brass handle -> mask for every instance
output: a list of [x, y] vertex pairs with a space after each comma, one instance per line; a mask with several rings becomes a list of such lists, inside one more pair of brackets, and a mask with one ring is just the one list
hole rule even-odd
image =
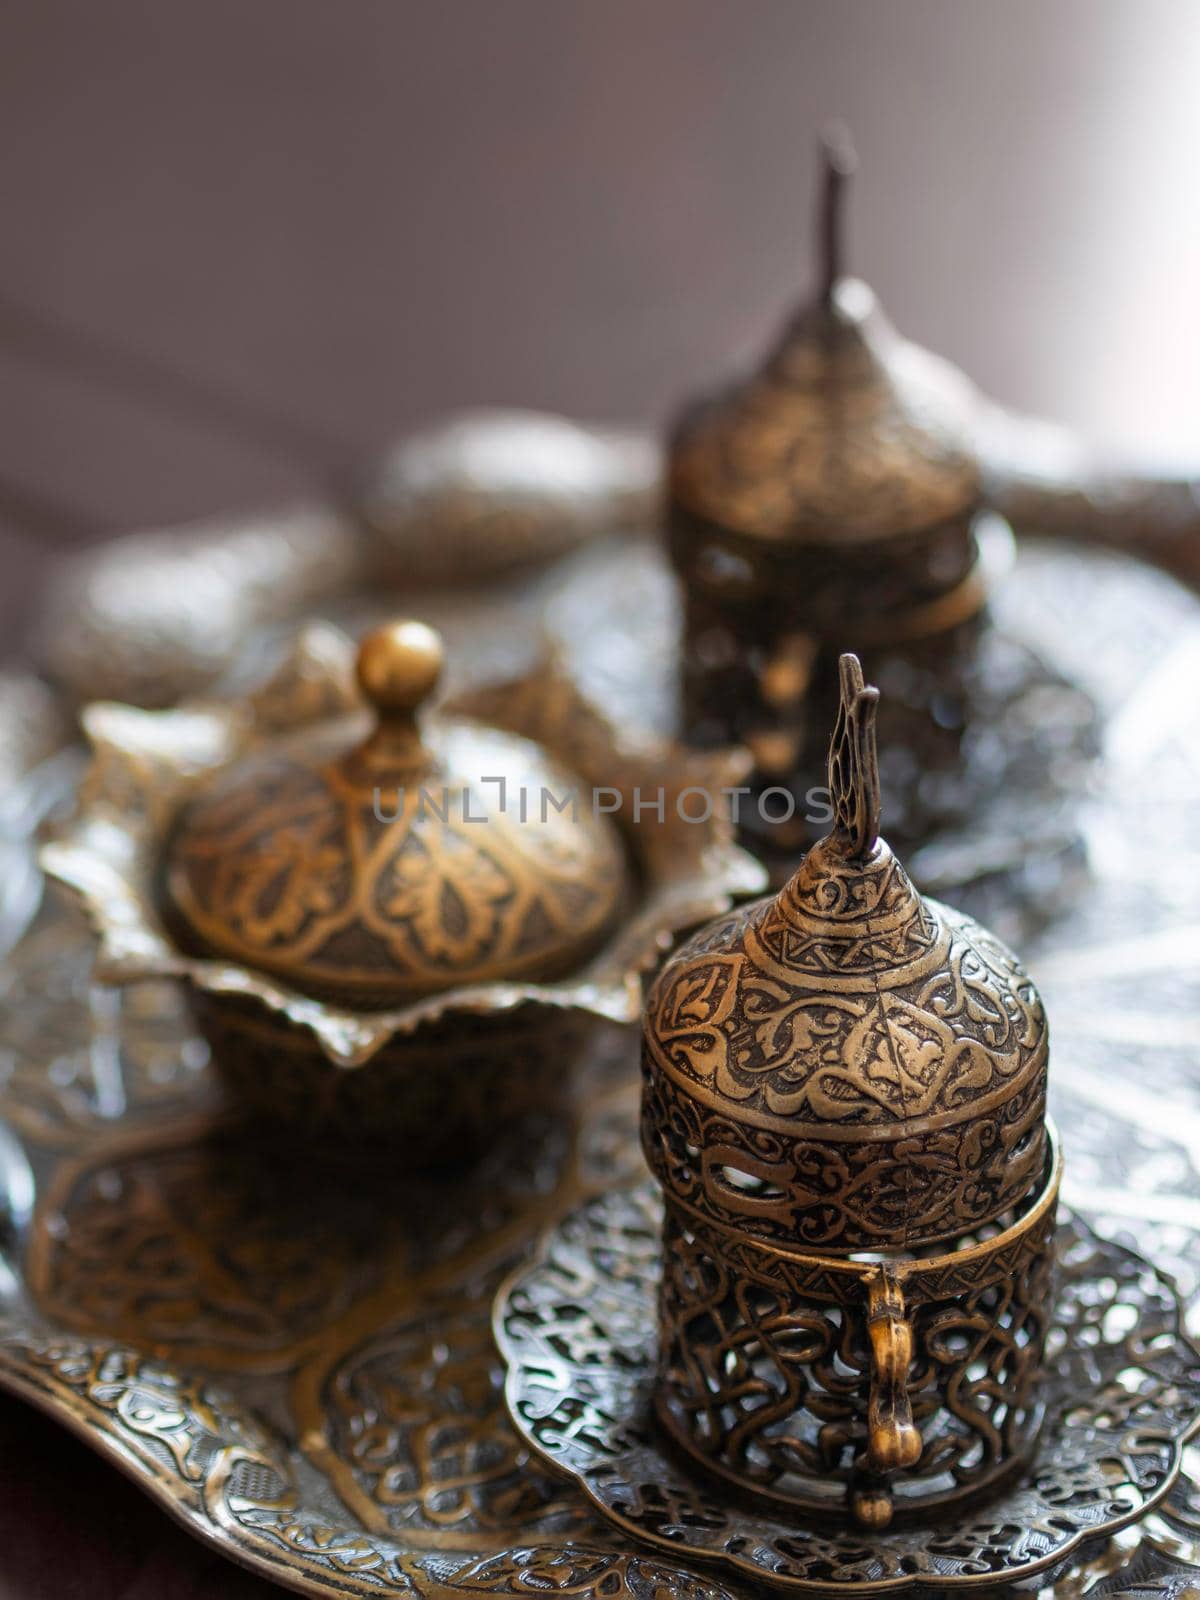
[[867, 1462], [873, 1472], [882, 1474], [917, 1465], [922, 1449], [921, 1435], [913, 1421], [907, 1381], [913, 1357], [913, 1333], [906, 1316], [901, 1283], [887, 1267], [880, 1267], [867, 1281], [867, 1323], [873, 1357], [868, 1412]]

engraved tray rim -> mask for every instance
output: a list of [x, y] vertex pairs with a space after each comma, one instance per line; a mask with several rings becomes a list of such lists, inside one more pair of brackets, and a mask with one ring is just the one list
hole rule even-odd
[[[210, 1375], [171, 1352], [161, 1356], [113, 1335], [91, 1334], [49, 1321], [34, 1307], [25, 1322], [0, 1302], [0, 1387], [68, 1430], [206, 1546], [266, 1580], [310, 1596], [404, 1596], [416, 1600], [462, 1600], [463, 1595], [539, 1592], [521, 1587], [522, 1571], [583, 1573], [569, 1593], [595, 1597], [612, 1593], [606, 1579], [621, 1578], [617, 1592], [625, 1598], [644, 1591], [627, 1580], [632, 1572], [682, 1600], [734, 1600], [720, 1580], [663, 1562], [658, 1552], [633, 1543], [609, 1543], [603, 1524], [589, 1525], [579, 1533], [510, 1529], [489, 1539], [477, 1531], [458, 1542], [453, 1531], [407, 1542], [403, 1533], [374, 1531], [339, 1501], [337, 1522], [325, 1520], [301, 1503], [291, 1449], [272, 1423], [241, 1398], [225, 1392], [222, 1373]], [[89, 1402], [62, 1376], [59, 1360], [131, 1367], [129, 1393], [161, 1378], [196, 1396], [200, 1405], [227, 1402], [231, 1424], [212, 1457], [224, 1457], [220, 1471], [207, 1467], [191, 1481], [178, 1466], [166, 1469], [150, 1450], [139, 1454], [127, 1429], [124, 1437], [89, 1411]], [[295, 1499], [296, 1530], [314, 1537], [316, 1548], [254, 1538], [258, 1525], [238, 1517], [230, 1478], [240, 1459], [254, 1462], [256, 1445], [262, 1456], [272, 1444], [279, 1446], [280, 1463], [264, 1462], [283, 1481], [285, 1493], [274, 1503], [265, 1495], [250, 1511], [288, 1510]], [[0, 1119], [0, 1157], [22, 1156], [22, 1143], [6, 1120]], [[632, 1086], [623, 1083], [580, 1114], [619, 1105]], [[565, 1210], [588, 1187], [578, 1172], [567, 1179]], [[318, 1558], [346, 1552], [348, 1567], [339, 1572]], [[0, 1255], [0, 1268], [17, 1278], [6, 1251]], [[533, 1247], [546, 1227], [534, 1227], [526, 1243]], [[168, 1146], [172, 1137], [165, 1127], [156, 1130]], [[18, 1353], [23, 1347], [34, 1354], [32, 1362]], [[599, 1534], [604, 1543], [591, 1543], [588, 1534]], [[260, 1438], [238, 1436], [243, 1427]], [[314, 1466], [307, 1449], [297, 1452]]]

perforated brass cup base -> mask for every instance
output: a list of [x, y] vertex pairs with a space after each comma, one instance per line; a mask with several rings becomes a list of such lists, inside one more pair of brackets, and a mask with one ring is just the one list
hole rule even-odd
[[1028, 1470], [981, 1501], [941, 1508], [923, 1519], [900, 1519], [888, 1530], [865, 1532], [827, 1515], [805, 1518], [796, 1510], [734, 1495], [717, 1478], [682, 1459], [653, 1417], [659, 1342], [654, 1300], [662, 1267], [662, 1209], [655, 1187], [649, 1183], [610, 1193], [573, 1212], [547, 1237], [539, 1256], [500, 1291], [493, 1316], [496, 1337], [508, 1364], [506, 1399], [512, 1421], [534, 1457], [565, 1473], [624, 1535], [722, 1569], [755, 1589], [771, 1586], [795, 1593], [857, 1595], [936, 1588], [994, 1588], [1062, 1569], [1163, 1500], [1179, 1473], [1184, 1445], [1200, 1416], [1200, 1356], [1181, 1331], [1182, 1310], [1174, 1284], [1139, 1255], [1097, 1237], [1077, 1216], [1061, 1218], [1056, 1237], [1060, 1282], [1048, 1332], [1044, 1430]]
[[1018, 1483], [1036, 1457], [1046, 1419], [1046, 1406], [1039, 1400], [1031, 1409], [1022, 1432], [1022, 1448], [980, 1474], [959, 1491], [913, 1504], [898, 1502], [886, 1478], [875, 1479], [867, 1472], [858, 1475], [849, 1496], [839, 1481], [830, 1481], [830, 1495], [823, 1500], [815, 1493], [803, 1501], [787, 1498], [762, 1488], [750, 1489], [714, 1459], [700, 1454], [679, 1427], [660, 1393], [652, 1398], [654, 1421], [666, 1450], [672, 1452], [688, 1474], [715, 1479], [713, 1489], [735, 1506], [792, 1524], [799, 1519], [844, 1526], [848, 1540], [857, 1529], [859, 1538], [890, 1527], [918, 1526], [932, 1514], [958, 1515], [966, 1508], [983, 1504]]
[[667, 1197], [664, 1220], [655, 1411], [667, 1435], [700, 1468], [743, 1495], [764, 1496], [781, 1514], [851, 1518], [864, 1527], [885, 1528], [896, 1514], [916, 1516], [978, 1499], [1004, 1482], [1031, 1456], [1044, 1415], [1041, 1392], [1043, 1353], [1054, 1296], [1055, 1218], [1063, 1164], [1052, 1126], [1043, 1181], [1009, 1226], [984, 1230], [926, 1254], [890, 1252], [869, 1257], [836, 1256], [761, 1245]]

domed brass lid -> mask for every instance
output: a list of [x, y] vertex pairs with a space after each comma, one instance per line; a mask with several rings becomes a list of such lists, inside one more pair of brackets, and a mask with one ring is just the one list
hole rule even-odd
[[649, 1162], [670, 1196], [697, 1215], [776, 1245], [851, 1252], [914, 1247], [959, 1236], [1019, 1205], [1043, 1177], [1048, 1030], [1038, 993], [1011, 953], [972, 919], [920, 896], [878, 832], [879, 797], [874, 728], [878, 690], [864, 687], [857, 657], [841, 657], [841, 708], [828, 762], [834, 825], [779, 894], [712, 923], [665, 966], [649, 996], [644, 1027], [644, 1142]]
[[764, 367], [731, 389], [686, 411], [673, 436], [669, 468], [670, 497], [676, 506], [721, 528], [762, 541], [829, 544], [870, 541], [931, 528], [972, 509], [980, 493], [980, 470], [969, 438], [967, 380], [947, 363], [897, 336], [866, 284], [841, 275], [840, 200], [853, 161], [843, 149], [826, 142], [822, 287], [815, 301], [798, 313]]
[[379, 629], [362, 641], [357, 660], [358, 682], [376, 717], [369, 733], [340, 721], [325, 732], [269, 747], [214, 778], [182, 812], [168, 845], [164, 887], [173, 914], [198, 949], [254, 967], [320, 998], [360, 1006], [389, 1006], [454, 987], [516, 979], [549, 980], [574, 970], [601, 943], [618, 913], [628, 877], [622, 843], [608, 816], [593, 814], [589, 794], [534, 743], [478, 723], [417, 717], [443, 669], [441, 638], [420, 622], [399, 622]]

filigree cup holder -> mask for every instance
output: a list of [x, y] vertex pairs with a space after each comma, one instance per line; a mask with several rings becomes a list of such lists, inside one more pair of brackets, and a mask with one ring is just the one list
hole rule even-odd
[[[737, 1579], [751, 1593], [860, 1596], [965, 1589], [992, 1595], [1041, 1592], [1071, 1570], [1065, 1593], [1094, 1592], [1079, 1575], [1111, 1571], [1120, 1549], [1113, 1536], [1167, 1501], [1200, 1414], [1200, 1355], [1183, 1332], [1183, 1309], [1175, 1283], [1136, 1253], [1100, 1238], [1065, 1207], [1054, 1224], [1058, 1157], [1052, 1156], [1044, 1188], [1013, 1226], [973, 1245], [911, 1261], [898, 1286], [913, 1344], [895, 1336], [897, 1297], [880, 1262], [773, 1266], [773, 1288], [761, 1293], [741, 1259], [723, 1269], [701, 1243], [677, 1262], [678, 1234], [652, 1181], [612, 1189], [566, 1215], [496, 1296], [493, 1329], [507, 1365], [506, 1402], [515, 1428], [536, 1459], [564, 1473], [621, 1535]], [[722, 1391], [753, 1426], [778, 1447], [794, 1498], [773, 1494], [737, 1460], [739, 1483], [676, 1437], [655, 1294], [698, 1265], [710, 1283], [704, 1306], [693, 1300], [689, 1350], [711, 1365], [688, 1376], [689, 1392]], [[812, 1438], [812, 1456], [862, 1462], [861, 1491], [894, 1498], [898, 1513], [889, 1527], [863, 1526], [846, 1513], [847, 1474], [811, 1472], [805, 1457]], [[901, 1375], [922, 1449], [914, 1467], [888, 1477], [868, 1464], [871, 1436], [902, 1454], [906, 1435], [896, 1377]], [[718, 1352], [710, 1325], [724, 1315], [729, 1335]], [[768, 1340], [782, 1364], [768, 1367], [757, 1358]], [[726, 1463], [736, 1458], [736, 1440], [720, 1445]], [[1035, 1373], [1047, 1327], [1045, 1371]], [[742, 1285], [734, 1304], [724, 1293], [734, 1280]], [[799, 1447], [782, 1454], [789, 1433]]]
[[[1185, 1339], [1142, 1300], [1156, 1276], [1148, 1264], [1110, 1256], [1076, 1219], [1057, 1223], [1062, 1160], [1045, 1108], [1050, 1040], [1040, 997], [1013, 954], [974, 921], [919, 894], [879, 834], [876, 699], [854, 656], [840, 659], [841, 704], [828, 759], [834, 824], [778, 894], [718, 918], [677, 950], [649, 988], [643, 1020], [642, 1145], [654, 1184], [612, 1193], [560, 1222], [542, 1253], [498, 1295], [494, 1329], [509, 1368], [506, 1395], [513, 1422], [534, 1451], [571, 1475], [597, 1507], [623, 1530], [768, 1583], [811, 1594], [1011, 1582], [1051, 1568], [1129, 1521], [1168, 1491], [1200, 1404], [1200, 1363]], [[1123, 1282], [1139, 1284], [1126, 1321], [1095, 1316]]]
[[734, 1492], [768, 1498], [779, 1511], [828, 1520], [848, 1515], [861, 1527], [879, 1529], [900, 1517], [937, 1511], [999, 1487], [1029, 1463], [1046, 1410], [1038, 1384], [1054, 1294], [1055, 1222], [1062, 1158], [1051, 1133], [1043, 1183], [1008, 1226], [989, 1225], [927, 1255], [895, 1252], [840, 1257], [768, 1246], [729, 1233], [666, 1195], [659, 1297], [659, 1355], [654, 1398], [656, 1420], [687, 1460]]
[[828, 758], [834, 825], [777, 895], [718, 920], [682, 947], [650, 989], [643, 1026], [642, 1147], [665, 1200], [657, 1410], [662, 1425], [681, 1450], [728, 1485], [815, 1515], [847, 1511], [862, 1528], [886, 1528], [894, 1514], [967, 1498], [993, 1485], [1026, 1459], [1041, 1416], [1036, 1391], [1051, 1295], [1052, 1239], [1059, 1170], [1044, 1120], [1049, 1040], [1041, 1000], [1013, 955], [977, 923], [920, 895], [879, 834], [880, 806], [875, 731], [878, 690], [865, 686], [856, 657], [841, 658], [841, 703]]

